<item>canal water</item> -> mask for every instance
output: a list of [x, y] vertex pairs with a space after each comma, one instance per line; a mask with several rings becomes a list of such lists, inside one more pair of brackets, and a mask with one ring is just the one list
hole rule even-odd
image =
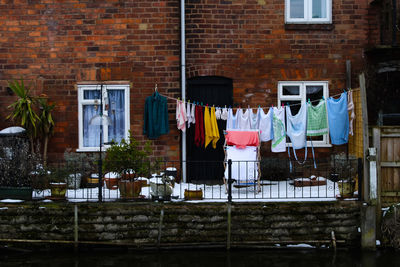
[[379, 250], [375, 252], [363, 252], [356, 250], [338, 250], [336, 253], [331, 250], [309, 249], [289, 249], [285, 250], [279, 249], [272, 249], [268, 250], [233, 250], [229, 252], [221, 250], [146, 251], [90, 251], [77, 253], [55, 252], [43, 252], [27, 253], [4, 251], [0, 251], [0, 267], [20, 266], [27, 267], [41, 267], [54, 266], [70, 267], [87, 266], [91, 267], [98, 266], [104, 267], [117, 266], [143, 266], [147, 267], [182, 266], [198, 267], [202, 266], [211, 267], [215, 266], [222, 267], [251, 266], [258, 267], [262, 266], [297, 267], [307, 267], [316, 266], [320, 267], [329, 266], [334, 266], [353, 267], [357, 266], [376, 267], [381, 266], [385, 267], [400, 266], [400, 252], [389, 250]]

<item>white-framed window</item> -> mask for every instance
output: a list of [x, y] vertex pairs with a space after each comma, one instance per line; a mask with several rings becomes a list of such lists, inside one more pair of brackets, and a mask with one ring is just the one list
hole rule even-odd
[[[129, 84], [103, 84], [102, 91], [101, 93], [101, 84], [82, 84], [78, 86], [78, 102], [79, 134], [79, 147], [77, 151], [98, 151], [100, 142], [104, 145], [101, 147], [106, 148], [104, 144], [112, 141], [119, 142], [123, 139], [127, 139], [130, 125], [129, 108]], [[90, 121], [95, 115], [100, 115], [101, 107], [103, 110], [103, 115], [108, 117], [110, 119], [102, 119], [109, 125], [99, 125], [99, 123], [94, 123]]]
[[[285, 105], [290, 105], [291, 111], [293, 115], [297, 114], [300, 109], [301, 105], [304, 105], [309, 99], [315, 106], [321, 98], [328, 99], [329, 96], [328, 83], [327, 81], [282, 81], [278, 83], [278, 106]], [[312, 146], [326, 147], [330, 146], [328, 134], [321, 136], [312, 137]], [[309, 140], [310, 137], [307, 137], [307, 146], [311, 147], [311, 143]]]
[[332, 23], [332, 0], [285, 0], [285, 23], [307, 23], [311, 24], [326, 23]]

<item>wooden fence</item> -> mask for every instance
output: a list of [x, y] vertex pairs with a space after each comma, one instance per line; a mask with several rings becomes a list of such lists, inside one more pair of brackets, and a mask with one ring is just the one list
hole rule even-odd
[[381, 203], [383, 207], [391, 205], [400, 202], [400, 127], [396, 126], [382, 126], [373, 128], [373, 142], [377, 150], [378, 193], [378, 197], [380, 194]]

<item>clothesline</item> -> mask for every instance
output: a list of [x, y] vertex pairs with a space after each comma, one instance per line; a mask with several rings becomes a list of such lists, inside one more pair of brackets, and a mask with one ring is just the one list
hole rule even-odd
[[[168, 99], [176, 101], [179, 100], [181, 101], [179, 98], [176, 98], [172, 97], [162, 94], [160, 94]], [[295, 103], [297, 104], [281, 105], [284, 106], [295, 106], [303, 104], [301, 103]], [[343, 93], [339, 93], [331, 96], [329, 97], [336, 97], [341, 95]], [[322, 99], [317, 99], [319, 100], [314, 100], [310, 101], [311, 103], [318, 102]], [[359, 89], [351, 89], [347, 91], [353, 91], [353, 92], [361, 90]], [[242, 108], [240, 107], [229, 107], [232, 108], [234, 110]], [[209, 105], [207, 105], [195, 104], [198, 106], [199, 106], [205, 107]], [[259, 107], [263, 109], [266, 108], [271, 108], [267, 106], [265, 107], [261, 107], [259, 106], [255, 108], [259, 108]], [[182, 101], [183, 102], [186, 104], [191, 102], [189, 101]], [[216, 105], [210, 105], [210, 107], [214, 106]], [[294, 101], [292, 100], [287, 100], [290, 101]], [[221, 108], [223, 107], [219, 107], [217, 108]], [[280, 101], [283, 102], [285, 101]], [[345, 92], [347, 92], [346, 90]], [[248, 108], [250, 108], [249, 106]]]

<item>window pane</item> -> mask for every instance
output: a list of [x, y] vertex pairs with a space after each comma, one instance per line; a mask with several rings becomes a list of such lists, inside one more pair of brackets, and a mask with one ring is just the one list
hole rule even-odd
[[290, 18], [304, 18], [304, 0], [290, 0]]
[[108, 90], [108, 114], [111, 120], [111, 124], [108, 127], [108, 142], [112, 141], [119, 142], [125, 137], [125, 97], [124, 90]]
[[99, 146], [100, 130], [100, 126], [98, 125], [90, 125], [89, 123], [90, 119], [96, 115], [100, 113], [100, 107], [95, 105], [83, 105], [83, 146], [86, 147], [97, 147]]
[[100, 99], [100, 90], [84, 90], [83, 92], [84, 96], [83, 94], [84, 99], [89, 99], [87, 100], [96, 99]]
[[322, 135], [320, 136], [307, 136], [307, 141], [310, 141], [310, 137], [312, 141], [323, 141], [323, 136]]
[[283, 95], [299, 95], [300, 93], [300, 87], [296, 85], [297, 86], [282, 86]]
[[301, 107], [301, 101], [282, 101], [282, 102], [285, 106], [288, 105], [290, 106], [290, 109], [293, 116], [297, 114], [299, 111]]
[[327, 18], [326, 9], [326, 1], [328, 0], [312, 0], [312, 18]]
[[314, 86], [306, 86], [306, 101], [311, 100], [313, 105], [314, 105], [318, 104], [318, 100], [319, 100], [323, 98], [323, 86], [321, 85], [318, 85]]

